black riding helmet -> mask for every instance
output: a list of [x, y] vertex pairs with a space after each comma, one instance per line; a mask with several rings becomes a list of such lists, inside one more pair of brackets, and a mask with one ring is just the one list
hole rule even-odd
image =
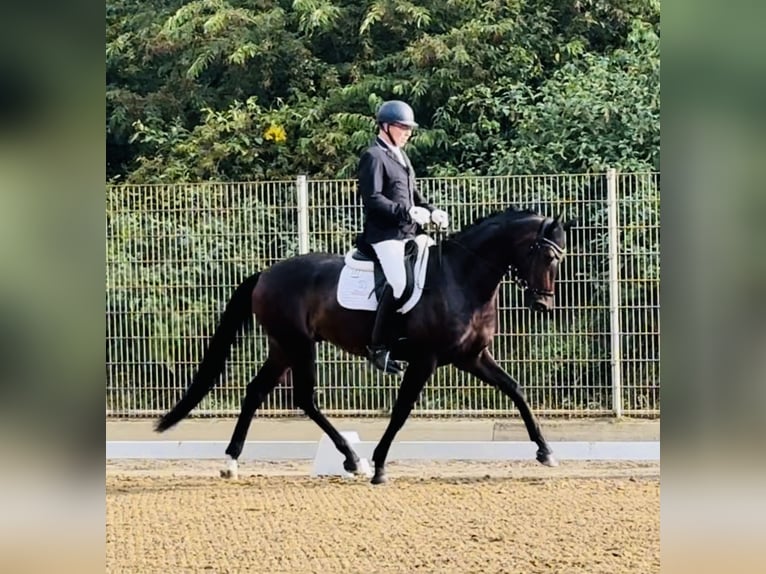
[[396, 123], [408, 126], [412, 128], [417, 128], [418, 126], [414, 119], [414, 113], [411, 107], [405, 102], [397, 100], [391, 100], [383, 103], [378, 110], [376, 117], [377, 125], [386, 124], [391, 124]]

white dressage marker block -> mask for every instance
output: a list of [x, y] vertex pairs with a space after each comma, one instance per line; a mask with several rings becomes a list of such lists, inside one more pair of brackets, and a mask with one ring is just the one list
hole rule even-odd
[[[347, 478], [351, 478], [355, 475], [349, 472], [344, 469], [343, 464], [345, 458], [337, 449], [330, 438], [324, 433], [320, 440], [313, 463], [312, 476], [339, 476]], [[359, 454], [359, 450], [356, 447], [361, 443], [357, 432], [351, 431], [341, 431], [340, 433], [346, 440], [352, 449]], [[360, 460], [358, 464], [360, 473], [368, 477], [372, 477], [372, 472], [368, 460], [360, 457]]]

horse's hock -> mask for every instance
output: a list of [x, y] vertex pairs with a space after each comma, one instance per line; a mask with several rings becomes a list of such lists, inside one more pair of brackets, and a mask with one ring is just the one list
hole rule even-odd
[[271, 573], [400, 572], [509, 572], [659, 573], [659, 465], [655, 463], [569, 463], [554, 471], [532, 463], [391, 463], [395, 478], [385, 488], [372, 488], [366, 479], [309, 478], [310, 462], [243, 464], [239, 481], [222, 481], [214, 476], [218, 462], [119, 461], [107, 464], [107, 572], [267, 572]]

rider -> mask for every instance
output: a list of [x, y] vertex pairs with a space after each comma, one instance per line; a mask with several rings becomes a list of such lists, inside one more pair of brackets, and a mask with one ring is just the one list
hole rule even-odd
[[363, 201], [364, 223], [361, 240], [371, 245], [376, 254], [388, 283], [380, 300], [367, 357], [376, 368], [390, 374], [401, 374], [402, 366], [396, 361], [391, 360], [387, 344], [390, 340], [391, 323], [395, 312], [404, 302], [399, 300], [406, 286], [406, 276], [404, 260], [404, 248], [407, 240], [414, 238], [420, 226], [432, 222], [443, 228], [448, 227], [448, 213], [430, 206], [416, 189], [415, 174], [409, 159], [402, 149], [412, 135], [412, 130], [417, 127], [412, 108], [406, 103], [395, 99], [381, 104], [376, 116], [378, 134], [375, 140], [361, 155], [358, 172], [359, 191]]

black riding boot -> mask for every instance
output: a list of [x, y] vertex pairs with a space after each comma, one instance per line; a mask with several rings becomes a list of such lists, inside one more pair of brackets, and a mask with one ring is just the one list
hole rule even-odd
[[396, 308], [392, 289], [390, 285], [386, 285], [378, 307], [370, 345], [368, 349], [368, 358], [375, 367], [388, 374], [400, 375], [403, 371], [401, 363], [390, 358], [390, 352], [387, 345], [392, 335], [392, 325], [396, 318], [395, 314]]

